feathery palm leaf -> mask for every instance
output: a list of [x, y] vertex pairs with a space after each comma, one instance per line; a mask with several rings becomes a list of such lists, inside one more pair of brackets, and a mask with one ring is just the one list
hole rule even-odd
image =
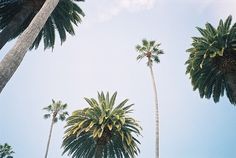
[[225, 91], [227, 96], [232, 104], [236, 104], [236, 72], [236, 23], [231, 26], [232, 16], [229, 16], [224, 23], [221, 19], [217, 28], [213, 27], [210, 23], [206, 23], [205, 28], [197, 28], [201, 35], [200, 37], [193, 37], [192, 47], [186, 51], [189, 52], [189, 58], [186, 62], [187, 67], [186, 74], [189, 74], [194, 90], [198, 89], [201, 97], [209, 98], [213, 98], [214, 102], [218, 102], [221, 96], [223, 96]]
[[[66, 152], [74, 158], [91, 157], [95, 156], [96, 152], [101, 152], [102, 157], [107, 158], [113, 157], [120, 158], [124, 158], [135, 157], [139, 152], [138, 144], [141, 144], [132, 134], [140, 135], [140, 130], [141, 128], [135, 120], [127, 115], [127, 114], [131, 112], [131, 108], [133, 104], [126, 106], [127, 99], [122, 102], [115, 107], [116, 91], [110, 99], [108, 92], [106, 95], [102, 92], [98, 94], [98, 101], [92, 98], [91, 99], [85, 98], [90, 107], [82, 110], [78, 110], [73, 112], [71, 116], [68, 117], [67, 122], [65, 134], [62, 146], [63, 146], [64, 150], [63, 154], [67, 153]], [[98, 147], [101, 149], [98, 151]]]
[[[44, 48], [53, 48], [55, 44], [55, 37], [56, 35], [55, 30], [57, 30], [62, 44], [66, 39], [66, 32], [72, 35], [75, 34], [73, 25], [76, 25], [81, 22], [81, 16], [85, 16], [83, 12], [79, 6], [71, 0], [60, 0], [57, 6], [48, 19], [46, 23], [34, 42], [30, 49], [34, 48], [37, 49], [39, 45], [42, 38], [44, 42]], [[31, 21], [36, 14], [42, 6], [45, 0], [38, 0], [37, 4], [33, 3], [32, 0], [0, 0], [0, 32], [2, 29], [2, 34], [0, 34], [0, 41], [7, 37], [6, 42], [17, 37], [20, 33], [24, 31]], [[82, 0], [75, 0], [78, 1], [84, 1]], [[0, 42], [3, 42], [5, 45], [4, 41], [1, 41]]]

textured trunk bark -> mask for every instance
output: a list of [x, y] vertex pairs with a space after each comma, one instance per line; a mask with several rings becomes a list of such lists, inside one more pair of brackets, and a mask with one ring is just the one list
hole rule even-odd
[[157, 90], [155, 80], [153, 71], [152, 66], [153, 65], [149, 65], [150, 70], [151, 74], [152, 83], [153, 85], [154, 94], [155, 102], [155, 121], [156, 125], [155, 129], [156, 127], [155, 131], [156, 137], [155, 139], [156, 143], [156, 148], [155, 157], [158, 158], [159, 158], [159, 110], [158, 105]]
[[102, 145], [98, 143], [96, 146], [95, 153], [95, 158], [102, 158], [103, 154], [102, 153]]
[[17, 69], [22, 61], [25, 55], [29, 48], [33, 43], [46, 22], [48, 18], [57, 5], [59, 1], [60, 0], [46, 0], [46, 1], [40, 10], [36, 15], [30, 24], [26, 29], [19, 37], [16, 43], [12, 49], [8, 52], [0, 63], [0, 93], [1, 93], [3, 89]]
[[45, 158], [47, 158], [49, 148], [51, 137], [53, 127], [54, 123], [55, 116], [54, 118], [53, 116], [51, 124], [50, 129], [48, 140], [46, 149]]
[[231, 72], [233, 73], [227, 73], [226, 78], [226, 80], [228, 84], [230, 89], [230, 93], [232, 97], [232, 99], [230, 99], [231, 102], [235, 104], [236, 104], [236, 72]]

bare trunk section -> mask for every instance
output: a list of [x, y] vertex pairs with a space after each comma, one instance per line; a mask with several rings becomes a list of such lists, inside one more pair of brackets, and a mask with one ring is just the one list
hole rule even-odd
[[53, 116], [51, 124], [50, 129], [48, 140], [46, 149], [45, 158], [47, 158], [49, 147], [52, 133], [52, 131], [54, 123], [55, 117]]
[[236, 104], [236, 72], [231, 72], [233, 73], [227, 73], [226, 78], [228, 79], [226, 80], [228, 84], [230, 89], [230, 93], [232, 97], [231, 99], [230, 97], [230, 102], [233, 102], [231, 103]]
[[60, 0], [46, 0], [46, 1], [40, 10], [36, 15], [30, 24], [26, 29], [19, 37], [16, 43], [12, 49], [8, 52], [0, 63], [0, 93], [1, 93], [7, 83], [16, 71], [23, 59], [25, 55], [29, 48], [33, 43], [46, 22], [48, 18], [57, 5], [59, 1]]
[[150, 68], [151, 76], [153, 87], [154, 92], [155, 104], [155, 119], [156, 123], [155, 121], [156, 124], [155, 129], [156, 127], [155, 132], [156, 136], [155, 140], [156, 144], [156, 148], [155, 157], [158, 158], [159, 158], [159, 110], [158, 105], [157, 90], [155, 80], [153, 71], [152, 66], [150, 63], [149, 68]]

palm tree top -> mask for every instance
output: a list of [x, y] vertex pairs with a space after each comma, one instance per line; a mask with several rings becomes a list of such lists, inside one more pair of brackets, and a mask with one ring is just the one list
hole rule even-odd
[[140, 135], [141, 128], [135, 120], [127, 115], [132, 112], [131, 108], [134, 104], [126, 105], [129, 99], [126, 99], [120, 103], [115, 107], [115, 100], [117, 95], [116, 91], [110, 98], [107, 92], [105, 96], [104, 92], [98, 93], [98, 100], [91, 98], [84, 98], [90, 107], [81, 110], [77, 110], [72, 113], [72, 116], [68, 117], [67, 122], [65, 134], [63, 144], [64, 150], [63, 154], [68, 151], [71, 156], [75, 158], [86, 157], [92, 157], [95, 151], [96, 145], [100, 145], [104, 147], [102, 149], [104, 158], [113, 157], [116, 155], [121, 158], [126, 157], [126, 158], [133, 157], [139, 153], [139, 150], [137, 144], [141, 144], [132, 134], [133, 132], [136, 136]]
[[186, 51], [189, 53], [189, 57], [185, 64], [187, 65], [186, 74], [190, 74], [190, 77], [194, 90], [198, 89], [201, 97], [209, 98], [213, 97], [214, 102], [218, 102], [225, 92], [229, 100], [232, 104], [236, 104], [236, 93], [235, 88], [231, 85], [235, 85], [236, 61], [236, 23], [231, 25], [232, 21], [232, 17], [230, 14], [224, 22], [221, 18], [217, 27], [212, 26], [210, 23], [206, 23], [204, 28], [196, 27], [200, 34], [200, 36], [196, 37], [192, 37], [192, 46]]
[[0, 143], [0, 158], [12, 158], [14, 157], [10, 156], [16, 152], [12, 151], [12, 147], [6, 143], [5, 142], [2, 146]]
[[143, 39], [141, 44], [136, 45], [136, 51], [140, 54], [137, 56], [137, 60], [141, 60], [145, 57], [147, 57], [148, 60], [147, 65], [152, 65], [153, 61], [157, 63], [159, 63], [160, 62], [159, 57], [160, 54], [164, 54], [163, 49], [162, 51], [159, 47], [161, 44], [153, 40], [149, 41], [145, 39]]
[[60, 101], [56, 101], [52, 99], [52, 104], [51, 104], [48, 106], [42, 109], [45, 110], [49, 113], [46, 113], [44, 116], [45, 120], [46, 119], [50, 117], [52, 115], [53, 118], [54, 116], [54, 122], [57, 122], [58, 118], [57, 117], [59, 114], [59, 120], [61, 120], [62, 121], [66, 119], [66, 115], [68, 115], [68, 112], [63, 111], [67, 108], [67, 104], [64, 104]]

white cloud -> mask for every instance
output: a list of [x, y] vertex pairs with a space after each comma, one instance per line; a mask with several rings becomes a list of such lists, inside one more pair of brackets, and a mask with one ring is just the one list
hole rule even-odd
[[121, 0], [117, 1], [119, 2], [121, 7], [130, 11], [136, 10], [151, 9], [154, 5], [155, 0]]
[[105, 5], [98, 10], [100, 10], [98, 15], [98, 19], [101, 23], [102, 22], [109, 20], [115, 16], [116, 16], [122, 12], [125, 11], [131, 12], [135, 12], [143, 10], [147, 10], [152, 9], [154, 5], [156, 0], [103, 0], [103, 2], [107, 2], [106, 5]]
[[208, 9], [209, 9], [213, 10], [216, 16], [220, 18], [226, 17], [231, 14], [232, 15], [234, 16], [232, 17], [236, 17], [236, 1], [234, 0], [204, 0], [202, 4], [200, 9], [199, 10], [200, 13], [202, 13]]

